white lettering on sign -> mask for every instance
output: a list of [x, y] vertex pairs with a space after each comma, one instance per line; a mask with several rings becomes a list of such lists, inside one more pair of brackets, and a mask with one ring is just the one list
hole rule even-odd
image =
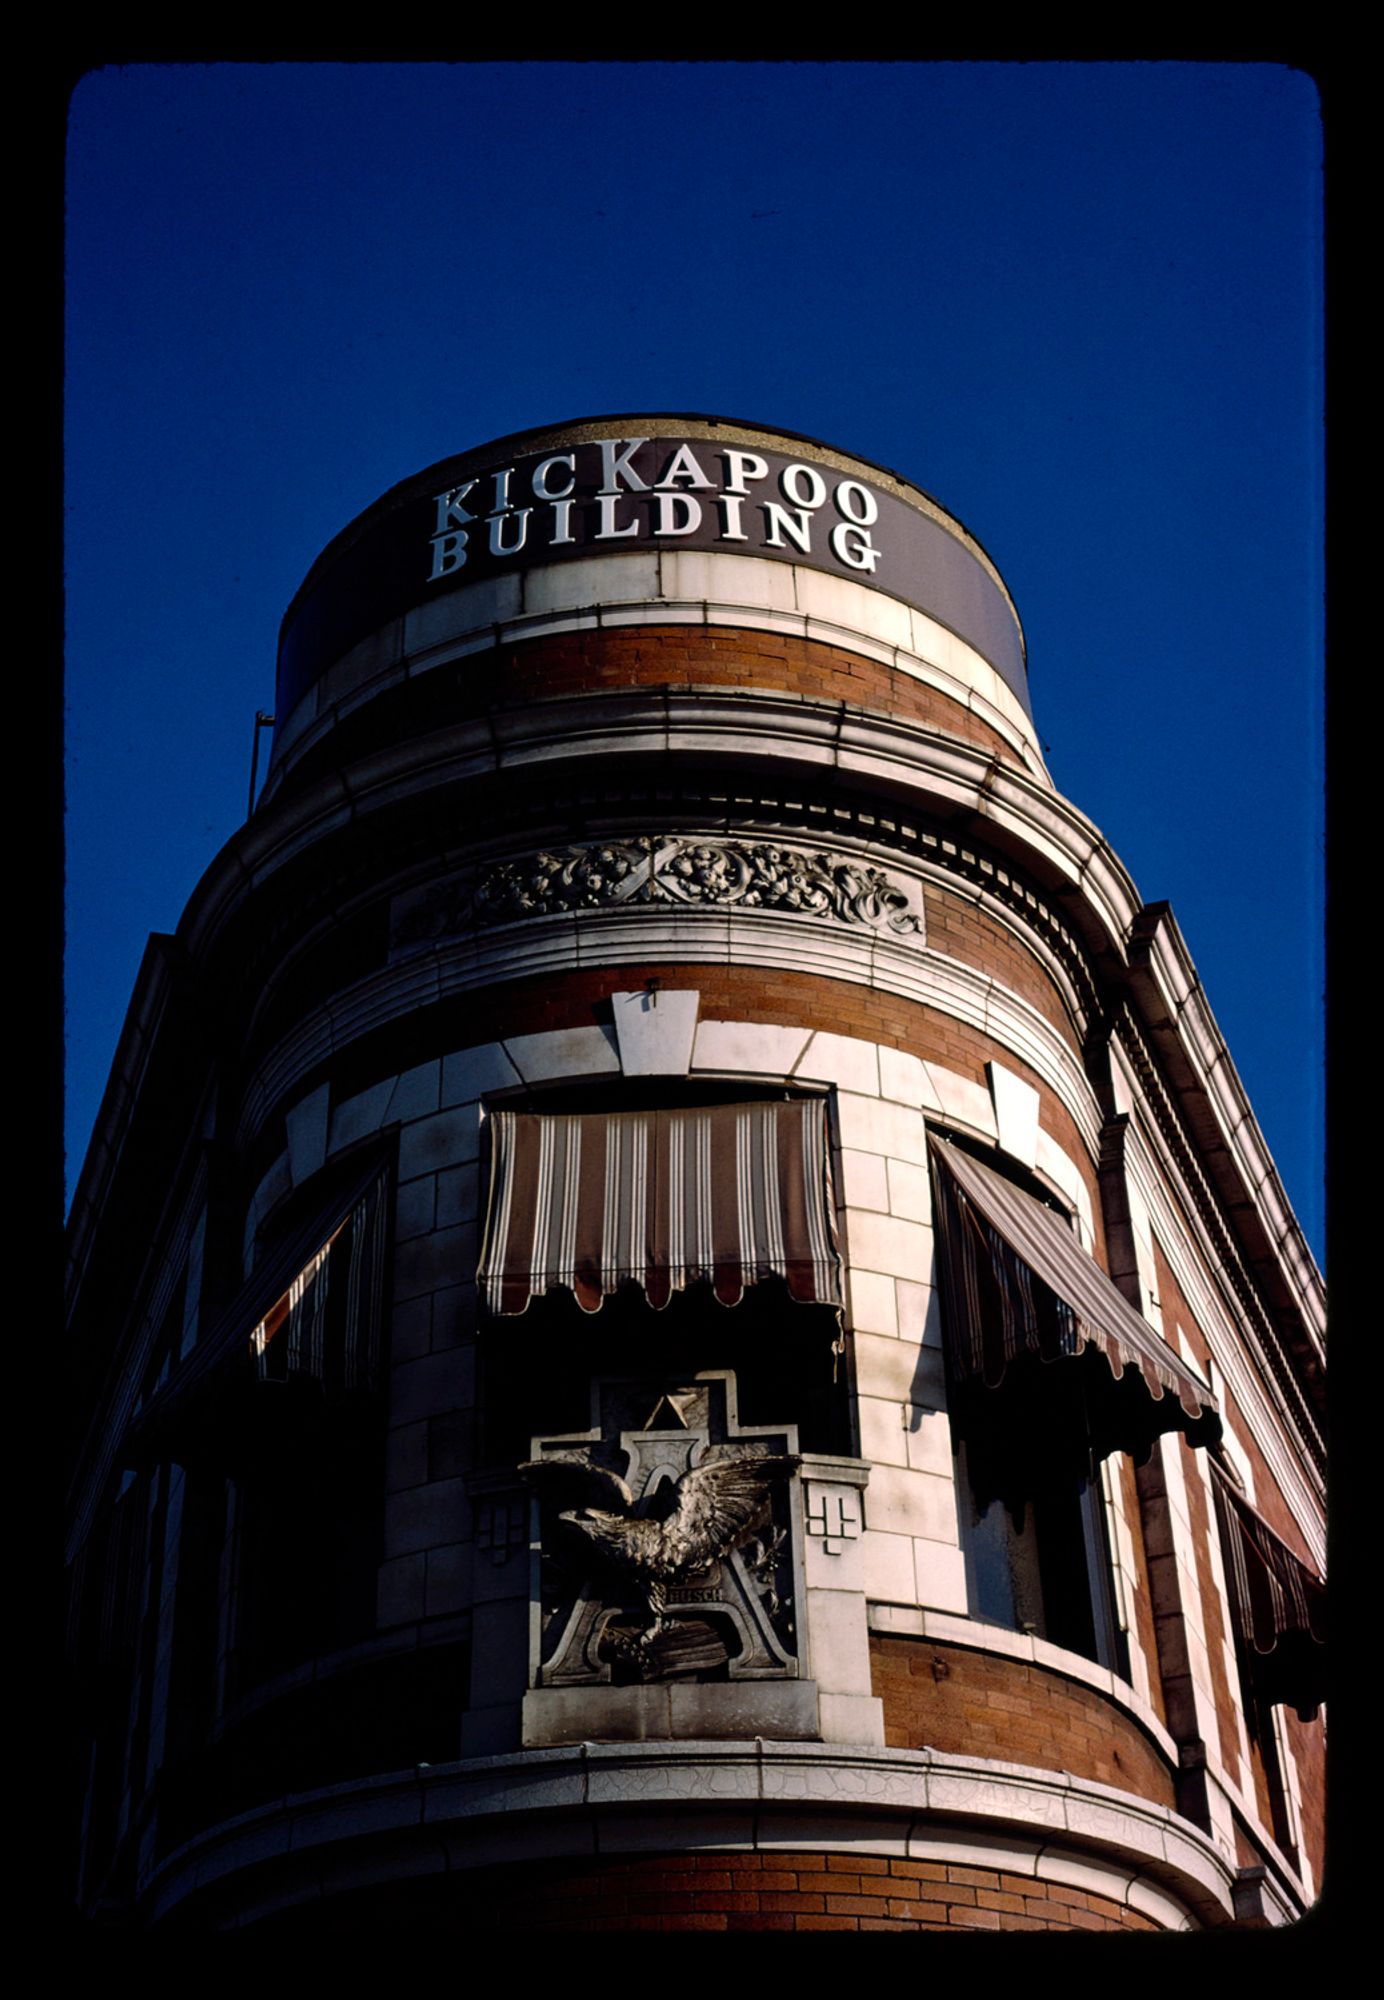
[[726, 463], [728, 475], [726, 489], [727, 493], [743, 495], [748, 493], [748, 479], [761, 480], [768, 476], [768, 464], [758, 455], [736, 450], [728, 450], [723, 455]]
[[[575, 454], [566, 453], [543, 459], [535, 469], [532, 478], [532, 490], [537, 499], [558, 500], [566, 499], [574, 492], [576, 483], [575, 464]], [[555, 490], [548, 484], [548, 476], [552, 468], [559, 465], [567, 467], [570, 474], [568, 482], [564, 487]]]
[[[529, 515], [534, 511], [530, 507], [492, 515], [488, 520], [490, 553], [494, 556], [505, 556], [519, 553], [525, 545]], [[505, 523], [516, 524], [509, 540], [505, 539]]]
[[[744, 510], [754, 488], [771, 477], [769, 461], [759, 453], [737, 448], [698, 452], [689, 441], [673, 445], [652, 485], [634, 461], [649, 439], [610, 438], [552, 453], [527, 469], [526, 461], [496, 468], [435, 494], [429, 582], [455, 575], [469, 562], [468, 530], [482, 518], [466, 504], [485, 480], [492, 502], [484, 517], [485, 548], [491, 560], [502, 561], [528, 552], [532, 562], [546, 550], [643, 537], [674, 538], [699, 535], [702, 543], [749, 544], [834, 562], [858, 574], [873, 575], [882, 557], [869, 532], [879, 518], [879, 497], [857, 478], [833, 479], [828, 470], [802, 461], [789, 462], [776, 473], [779, 498], [756, 501], [763, 528], [757, 537], [747, 529]], [[815, 519], [829, 500], [838, 520], [814, 534]], [[533, 504], [519, 504], [526, 478]], [[712, 495], [707, 504], [693, 495]]]
[[[700, 503], [686, 494], [679, 492], [667, 493], [661, 492], [656, 495], [657, 516], [653, 532], [662, 536], [685, 535], [693, 532], [701, 525], [702, 513]], [[679, 509], [683, 510], [681, 519], [677, 518]]]
[[744, 502], [743, 495], [732, 493], [726, 493], [719, 496], [717, 502], [722, 524], [719, 540], [743, 541], [749, 540], [741, 525], [741, 512]]
[[783, 535], [786, 531], [790, 540], [804, 553], [811, 553], [811, 539], [809, 515], [806, 506], [790, 510], [775, 502], [766, 502], [763, 507], [767, 530], [765, 541], [767, 547], [784, 547]]
[[835, 490], [834, 501], [839, 511], [846, 519], [859, 526], [864, 527], [872, 524], [878, 519], [878, 503], [874, 495], [857, 481], [847, 479], [841, 482]]
[[826, 497], [825, 483], [815, 469], [801, 464], [792, 464], [783, 471], [780, 478], [780, 487], [787, 499], [798, 507], [814, 510], [822, 504]]
[[699, 465], [689, 444], [683, 444], [670, 460], [657, 484], [660, 489], [674, 486], [679, 479], [684, 479], [694, 488], [710, 490], [713, 484]]
[[831, 549], [840, 560], [852, 568], [873, 573], [879, 558], [879, 553], [870, 542], [868, 535], [863, 529], [850, 522], [841, 522], [833, 528], [830, 538]]
[[437, 496], [437, 509], [435, 535], [444, 536], [454, 523], [468, 522], [477, 518], [465, 510], [461, 504], [474, 488], [477, 482], [473, 480]]
[[638, 534], [638, 518], [629, 521], [624, 527], [617, 528], [615, 524], [615, 511], [619, 503], [619, 495], [602, 494], [599, 498], [600, 522], [595, 539], [627, 538]]
[[648, 483], [637, 473], [629, 462], [632, 454], [648, 440], [637, 439], [632, 441], [614, 440], [603, 441], [600, 446], [602, 457], [602, 494], [608, 494], [620, 491], [619, 481], [622, 475], [631, 490], [648, 491]]
[[467, 533], [463, 530], [433, 538], [431, 545], [433, 557], [429, 581], [452, 573], [463, 566], [466, 560]]

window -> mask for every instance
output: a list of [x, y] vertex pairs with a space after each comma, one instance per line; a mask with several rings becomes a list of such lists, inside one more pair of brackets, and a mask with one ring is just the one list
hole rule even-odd
[[[317, 1211], [306, 1236], [294, 1235], [288, 1283], [276, 1276], [272, 1299], [238, 1335], [251, 1377], [232, 1459], [236, 1488], [237, 1655], [243, 1679], [258, 1680], [366, 1636], [373, 1630], [380, 1530], [383, 1436], [374, 1390], [379, 1382], [389, 1176], [377, 1167], [362, 1185]], [[299, 1245], [305, 1240], [315, 1245], [305, 1257]], [[283, 1270], [283, 1245], [273, 1267]]]
[[1080, 1479], [1065, 1490], [1053, 1489], [1010, 1504], [997, 1496], [986, 1499], [971, 1476], [966, 1443], [956, 1440], [958, 1514], [972, 1614], [985, 1622], [1036, 1636], [1125, 1674], [1127, 1669], [1114, 1619], [1109, 1580], [1109, 1561], [1099, 1489], [1095, 1479]]
[[[1213, 1487], [1233, 1627], [1242, 1676], [1249, 1698], [1245, 1709], [1290, 1705], [1303, 1720], [1310, 1720], [1326, 1697], [1325, 1584], [1289, 1549], [1248, 1502], [1222, 1464], [1212, 1460]], [[1273, 1731], [1260, 1730], [1267, 1740]]]
[[958, 1516], [973, 1615], [1011, 1629], [1025, 1631], [1124, 1672], [1109, 1583], [1110, 1566], [1099, 1487], [1099, 1462], [1117, 1449], [1144, 1458], [1159, 1432], [1182, 1428], [1195, 1443], [1220, 1436], [1214, 1401], [1080, 1247], [1065, 1218], [959, 1148], [934, 1136], [931, 1147], [951, 1418], [957, 1463]]
[[[499, 1112], [491, 1116], [492, 1177], [479, 1287], [492, 1316], [481, 1337], [486, 1459], [525, 1484], [522, 1511], [537, 1526], [525, 1742], [574, 1741], [578, 1735], [726, 1734], [811, 1736], [818, 1728], [817, 1692], [801, 1670], [802, 1511], [791, 1483], [803, 1450], [841, 1450], [849, 1404], [836, 1367], [841, 1289], [834, 1241], [825, 1101], [821, 1098], [545, 1115]], [[717, 1685], [724, 1701], [709, 1708], [679, 1700], [689, 1683]], [[612, 1710], [610, 1684], [624, 1692]]]
[[[497, 1111], [487, 1120], [492, 1150], [491, 1187], [479, 1287], [491, 1321], [482, 1345], [486, 1461], [498, 1465], [525, 1459], [535, 1434], [578, 1430], [588, 1422], [594, 1376], [729, 1369], [736, 1377], [744, 1423], [796, 1421], [807, 1449], [849, 1452], [849, 1414], [838, 1362], [840, 1294], [824, 1098], [763, 1101], [544, 1114]], [[508, 1321], [525, 1314], [522, 1340], [513, 1339]]]
[[385, 1178], [381, 1173], [348, 1208], [250, 1331], [249, 1347], [260, 1383], [310, 1382], [331, 1395], [373, 1388], [378, 1368], [380, 1329], [379, 1295], [383, 1264], [385, 1213]]
[[122, 1443], [126, 1462], [143, 1468], [176, 1463], [220, 1489], [233, 1482], [234, 1652], [242, 1684], [349, 1642], [372, 1629], [382, 1483], [382, 1429], [375, 1391], [380, 1377], [391, 1170], [376, 1156], [329, 1171], [304, 1190], [241, 1292], [190, 1354], [155, 1384]]
[[169, 1462], [228, 1469], [261, 1452], [275, 1426], [346, 1422], [346, 1406], [366, 1401], [379, 1381], [391, 1174], [376, 1156], [370, 1165], [324, 1174], [279, 1226], [277, 1240], [260, 1260], [239, 1294], [188, 1355], [152, 1387], [121, 1445], [126, 1464]]

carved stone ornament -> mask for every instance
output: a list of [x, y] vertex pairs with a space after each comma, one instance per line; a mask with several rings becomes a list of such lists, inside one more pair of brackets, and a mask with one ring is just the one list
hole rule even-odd
[[443, 884], [401, 914], [394, 935], [395, 946], [458, 933], [465, 928], [573, 911], [655, 903], [795, 912], [900, 934], [920, 934], [924, 926], [915, 898], [880, 870], [850, 856], [763, 843], [666, 835], [635, 842], [608, 842], [543, 851], [525, 859], [494, 864], [475, 881]]
[[698, 1681], [795, 1678], [799, 1671], [795, 1623], [798, 1547], [793, 1476], [799, 1464], [793, 1428], [735, 1435], [732, 1378], [718, 1376], [676, 1385], [601, 1383], [602, 1438], [536, 1441], [534, 1458], [520, 1469], [536, 1498], [539, 1519], [537, 1597], [531, 1685], [549, 1688]]

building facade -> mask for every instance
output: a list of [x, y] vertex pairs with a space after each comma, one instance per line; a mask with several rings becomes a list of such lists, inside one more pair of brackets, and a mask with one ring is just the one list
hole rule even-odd
[[175, 935], [150, 940], [70, 1219], [72, 1849], [77, 1905], [90, 1921], [198, 1933], [506, 1929], [1193, 1929], [1290, 1923], [1314, 1902], [1323, 1870], [1323, 1308], [1320, 1282], [1167, 905], [1145, 906], [1099, 832], [1052, 787], [1031, 718], [1020, 621], [994, 564], [955, 519], [904, 479], [815, 441], [730, 421], [652, 414], [572, 423], [467, 451], [394, 488], [323, 552], [283, 622], [273, 751], [261, 801], [200, 883]]

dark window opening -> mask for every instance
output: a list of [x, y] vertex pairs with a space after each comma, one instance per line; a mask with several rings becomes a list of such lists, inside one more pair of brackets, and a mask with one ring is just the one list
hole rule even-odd
[[484, 1320], [480, 1336], [484, 1462], [495, 1468], [514, 1465], [529, 1457], [532, 1438], [580, 1431], [592, 1425], [592, 1384], [597, 1376], [655, 1377], [729, 1368], [736, 1377], [740, 1422], [747, 1426], [797, 1423], [801, 1449], [848, 1456], [854, 1449], [844, 1372], [833, 1349], [839, 1330], [834, 1308], [793, 1301], [781, 1280], [769, 1278], [747, 1287], [738, 1306], [717, 1303], [706, 1281], [689, 1287], [656, 1312], [639, 1289], [630, 1285], [606, 1298], [598, 1314], [584, 1313], [569, 1292], [554, 1291], [532, 1301], [524, 1315]]
[[241, 1329], [249, 1374], [229, 1455], [235, 1486], [236, 1583], [235, 1648], [240, 1686], [253, 1684], [374, 1633], [377, 1568], [382, 1556], [384, 1319], [391, 1176], [382, 1167], [355, 1197], [311, 1233], [316, 1247], [255, 1325]]
[[1302, 1721], [1310, 1720], [1327, 1696], [1325, 1582], [1301, 1561], [1251, 1505], [1221, 1462], [1212, 1459], [1213, 1489], [1228, 1591], [1228, 1603], [1247, 1708], [1283, 1704], [1293, 1707]]
[[244, 1682], [251, 1683], [368, 1636], [374, 1629], [376, 1573], [381, 1556], [381, 1500], [383, 1484], [383, 1436], [374, 1411], [352, 1406], [345, 1414], [328, 1411], [320, 1402], [297, 1398], [297, 1412], [283, 1412], [277, 1435], [263, 1442], [237, 1473], [238, 1656]]
[[68, 1692], [76, 1729], [72, 1835], [84, 1896], [95, 1897], [107, 1886], [121, 1828], [120, 1809], [128, 1788], [132, 1763], [129, 1738], [140, 1630], [150, 1493], [149, 1478], [126, 1474], [99, 1514], [88, 1541], [73, 1568]]

